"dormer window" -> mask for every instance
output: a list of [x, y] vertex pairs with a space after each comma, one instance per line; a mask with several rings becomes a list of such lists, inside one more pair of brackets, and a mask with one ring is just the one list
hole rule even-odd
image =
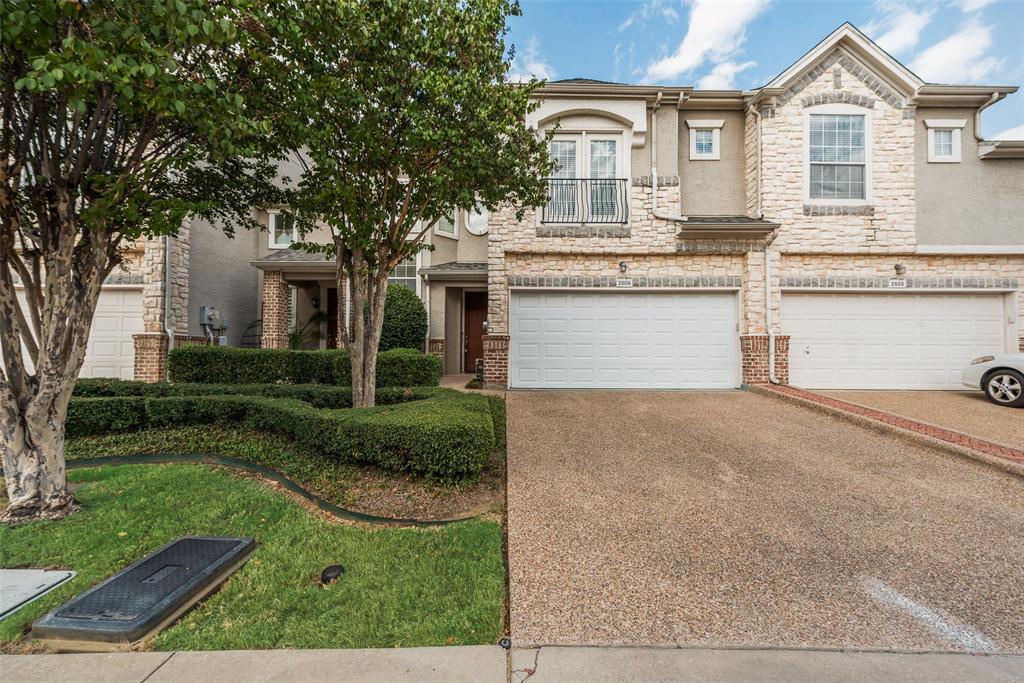
[[701, 160], [720, 160], [721, 156], [720, 149], [721, 129], [724, 124], [724, 120], [686, 120], [689, 128], [689, 159], [694, 161]]
[[928, 119], [924, 121], [928, 131], [928, 163], [957, 163], [961, 161], [961, 129], [966, 125], [966, 119], [948, 120]]

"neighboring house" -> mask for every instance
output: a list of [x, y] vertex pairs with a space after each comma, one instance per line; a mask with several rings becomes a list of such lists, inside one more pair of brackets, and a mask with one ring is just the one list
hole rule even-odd
[[[487, 215], [457, 215], [426, 235], [434, 249], [399, 267], [392, 279], [416, 289], [429, 308], [428, 350], [444, 358], [446, 373], [471, 371], [482, 357], [486, 381], [518, 388], [726, 388], [775, 379], [810, 388], [959, 388], [959, 370], [976, 355], [1024, 348], [1024, 142], [984, 141], [978, 128], [979, 112], [1017, 88], [926, 84], [847, 23], [766, 86], [752, 91], [702, 91], [687, 87], [635, 86], [583, 80], [552, 82], [536, 95], [541, 105], [527, 120], [539, 133], [559, 124], [550, 148], [558, 164], [547, 204], [517, 220], [511, 207]], [[285, 247], [294, 237], [285, 211], [259, 209], [256, 215], [269, 231], [227, 237], [214, 227], [195, 220], [171, 245], [171, 326], [184, 342], [200, 338], [199, 306], [216, 306], [230, 322], [229, 344], [287, 347], [287, 334], [320, 310], [328, 314], [317, 345], [333, 348], [346, 297], [336, 289], [333, 262]], [[163, 239], [146, 243], [130, 271], [104, 292], [84, 374], [129, 374], [145, 379], [161, 378], [166, 354]]]
[[977, 114], [1017, 88], [926, 84], [847, 23], [766, 86], [752, 91], [701, 91], [686, 87], [635, 86], [580, 80], [553, 82], [537, 94], [541, 104], [527, 122], [541, 132], [559, 123], [550, 148], [560, 168], [551, 182], [550, 202], [517, 221], [510, 210], [492, 216], [488, 246], [489, 329], [484, 341], [486, 381], [518, 388], [728, 388], [770, 379], [813, 388], [959, 389], [960, 370], [976, 355], [1021, 349], [1024, 302], [1024, 143], [981, 141]]

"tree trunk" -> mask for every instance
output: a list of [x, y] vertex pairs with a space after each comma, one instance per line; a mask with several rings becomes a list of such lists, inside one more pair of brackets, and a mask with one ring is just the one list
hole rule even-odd
[[350, 284], [351, 308], [351, 330], [344, 329], [343, 339], [350, 355], [353, 407], [371, 407], [375, 405], [376, 387], [376, 365], [383, 322], [383, 313], [387, 287], [387, 273], [381, 274], [374, 269], [368, 269], [362, 251], [345, 252], [348, 263], [341, 267], [342, 253], [339, 249], [338, 288], [344, 287], [346, 278]]
[[40, 396], [21, 409], [5, 386], [3, 400], [4, 412], [0, 441], [9, 505], [2, 518], [9, 521], [20, 518], [58, 518], [75, 510], [74, 498], [67, 485], [64, 451], [64, 422], [68, 398], [75, 383], [73, 379], [63, 383], [49, 401]]

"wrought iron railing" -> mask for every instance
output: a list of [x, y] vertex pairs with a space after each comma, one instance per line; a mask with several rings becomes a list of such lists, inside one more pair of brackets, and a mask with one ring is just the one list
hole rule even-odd
[[586, 224], [624, 224], [628, 222], [629, 197], [627, 178], [548, 178], [548, 201], [541, 211], [541, 223]]

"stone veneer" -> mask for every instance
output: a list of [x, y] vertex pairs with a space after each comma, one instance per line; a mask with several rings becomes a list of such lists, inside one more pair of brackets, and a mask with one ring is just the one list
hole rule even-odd
[[[164, 237], [147, 238], [139, 241], [136, 246], [141, 248], [141, 259], [138, 248], [129, 250], [124, 272], [128, 278], [138, 277], [142, 284], [143, 314], [143, 333], [133, 335], [134, 357], [134, 379], [142, 381], [161, 381], [166, 379], [167, 345], [166, 327], [170, 327], [175, 333], [176, 345], [179, 338], [185, 343], [203, 343], [205, 339], [188, 337], [189, 273], [190, 247], [190, 225], [187, 221], [182, 224], [177, 235], [170, 240], [170, 254], [168, 254]], [[165, 264], [169, 261], [171, 294], [170, 311], [165, 311]]]

